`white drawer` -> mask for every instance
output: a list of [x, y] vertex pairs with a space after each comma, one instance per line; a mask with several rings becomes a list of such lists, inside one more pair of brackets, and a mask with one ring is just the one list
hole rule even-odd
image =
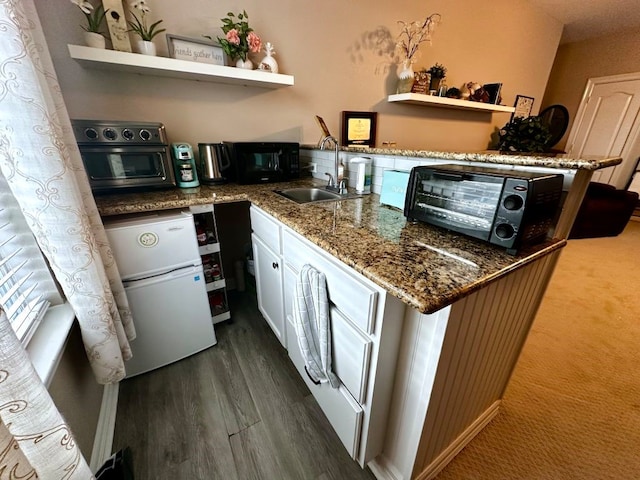
[[[372, 344], [371, 340], [356, 329], [350, 323], [336, 308], [331, 307], [330, 315], [331, 321], [331, 327], [332, 369], [353, 397], [362, 405], [365, 400], [368, 374]], [[293, 319], [292, 307], [293, 297], [297, 275], [289, 267], [285, 267], [285, 278], [284, 282], [285, 288], [285, 311], [288, 319]], [[294, 329], [292, 336], [287, 334], [287, 349], [299, 349]]]
[[299, 373], [302, 377], [326, 416], [333, 428], [352, 458], [356, 459], [358, 453], [360, 436], [362, 427], [363, 409], [351, 396], [343, 385], [336, 389], [332, 388], [329, 383], [315, 385], [306, 373], [302, 356], [295, 340], [295, 329], [289, 316], [287, 323], [287, 338], [293, 339], [290, 343], [289, 355]]
[[285, 261], [297, 274], [304, 264], [309, 264], [326, 275], [328, 295], [332, 303], [359, 328], [367, 334], [371, 334], [374, 328], [375, 308], [377, 300], [377, 292], [357, 279], [329, 255], [322, 252], [316, 247], [302, 240], [291, 232], [285, 229], [283, 233], [283, 252]]
[[253, 206], [250, 209], [250, 215], [252, 231], [274, 252], [279, 255], [282, 255], [281, 242], [281, 231], [280, 226], [267, 215], [260, 210]]

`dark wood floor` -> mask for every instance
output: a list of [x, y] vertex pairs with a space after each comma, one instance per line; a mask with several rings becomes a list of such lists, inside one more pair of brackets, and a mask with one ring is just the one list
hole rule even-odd
[[233, 322], [216, 325], [218, 344], [210, 349], [163, 368], [121, 382], [114, 440], [114, 452], [128, 445], [132, 451], [136, 480], [187, 479], [258, 479], [262, 480], [281, 479], [374, 479], [369, 470], [362, 470], [349, 456], [279, 343], [259, 313], [252, 293], [230, 295]]

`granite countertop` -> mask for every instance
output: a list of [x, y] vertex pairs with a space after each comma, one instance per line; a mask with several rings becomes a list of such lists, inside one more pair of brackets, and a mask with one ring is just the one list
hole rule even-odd
[[[340, 151], [349, 153], [372, 154], [418, 158], [436, 158], [441, 160], [477, 162], [495, 164], [569, 169], [588, 170], [592, 171], [620, 164], [623, 161], [621, 157], [588, 156], [583, 158], [570, 158], [564, 154], [559, 154], [552, 156], [545, 154], [505, 154], [498, 151], [466, 152], [448, 152], [424, 150], [409, 150], [388, 148], [340, 147]], [[301, 148], [312, 150], [321, 150], [317, 145], [301, 145]]]
[[100, 215], [106, 216], [186, 207], [199, 204], [230, 202], [248, 200], [276, 218], [289, 227], [422, 313], [432, 313], [479, 289], [492, 281], [565, 245], [566, 240], [551, 240], [531, 247], [515, 256], [507, 254], [505, 250], [480, 241], [427, 225], [408, 223], [401, 211], [379, 204], [379, 195], [373, 194], [344, 200], [300, 205], [278, 195], [273, 190], [296, 186], [308, 186], [315, 182], [310, 179], [265, 185], [238, 185], [204, 186], [192, 189], [175, 189], [153, 192], [95, 196]]

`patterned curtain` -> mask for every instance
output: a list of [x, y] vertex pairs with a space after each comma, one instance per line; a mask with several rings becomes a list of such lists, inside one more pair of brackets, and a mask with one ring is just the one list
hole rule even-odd
[[0, 0], [0, 170], [6, 180], [79, 322], [86, 351], [97, 381], [102, 384], [118, 382], [125, 376], [124, 362], [131, 356], [129, 341], [135, 337], [135, 331], [123, 287], [90, 189], [33, 0]]
[[85, 480], [94, 478], [71, 433], [33, 367], [26, 352], [15, 334], [4, 312], [0, 309], [0, 479]]

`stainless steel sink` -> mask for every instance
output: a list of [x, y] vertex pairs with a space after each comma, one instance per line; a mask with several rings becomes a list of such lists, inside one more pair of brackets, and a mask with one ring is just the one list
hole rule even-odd
[[299, 204], [331, 200], [339, 200], [347, 197], [345, 196], [319, 188], [309, 187], [311, 188], [293, 188], [281, 190], [274, 190], [274, 192]]

